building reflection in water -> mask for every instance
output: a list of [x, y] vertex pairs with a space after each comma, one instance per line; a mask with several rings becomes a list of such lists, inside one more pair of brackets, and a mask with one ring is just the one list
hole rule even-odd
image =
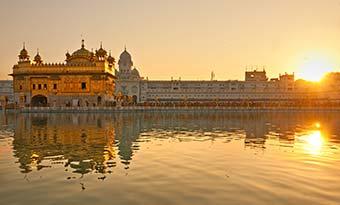
[[[302, 143], [306, 151], [312, 154], [320, 154], [325, 139], [338, 143], [337, 134], [340, 130], [337, 124], [338, 114], [288, 113], [185, 113], [128, 113], [106, 114], [20, 114], [7, 116], [6, 123], [11, 124], [14, 130], [14, 139], [13, 143], [14, 155], [17, 157], [21, 172], [26, 173], [59, 164], [76, 173], [85, 174], [89, 172], [111, 173], [118, 162], [127, 170], [141, 144], [157, 138], [177, 138], [181, 140], [213, 140], [221, 139], [225, 142], [242, 139], [246, 148], [252, 148], [265, 149], [267, 140], [275, 141], [280, 146], [293, 147], [297, 143]], [[50, 160], [52, 165], [43, 164], [44, 160]]]

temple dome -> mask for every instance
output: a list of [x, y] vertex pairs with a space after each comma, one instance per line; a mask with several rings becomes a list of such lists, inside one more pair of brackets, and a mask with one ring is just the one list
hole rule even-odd
[[82, 47], [74, 52], [72, 53], [72, 57], [83, 57], [88, 58], [92, 57], [92, 55], [91, 51], [87, 50], [84, 45], [83, 43], [82, 46]]
[[131, 72], [132, 75], [139, 76], [139, 72], [135, 67]]
[[42, 59], [39, 53], [39, 51], [37, 51], [37, 53], [35, 57], [34, 58], [34, 62], [38, 64], [42, 63]]
[[114, 64], [115, 62], [115, 58], [111, 56], [111, 51], [107, 59], [107, 60], [110, 64]]
[[102, 42], [99, 49], [99, 50], [96, 51], [96, 56], [99, 57], [106, 57], [107, 55], [107, 51], [103, 49], [102, 44]]
[[121, 66], [126, 66], [130, 67], [134, 65], [133, 64], [131, 56], [129, 52], [127, 52], [126, 47], [122, 53], [121, 53], [118, 63]]
[[84, 44], [84, 40], [82, 40], [81, 48], [73, 52], [72, 55], [66, 54], [66, 61], [69, 62], [80, 63], [84, 63], [93, 61], [94, 53], [86, 49]]
[[20, 52], [19, 56], [18, 56], [20, 60], [28, 60], [30, 56], [29, 57], [28, 52], [25, 48], [25, 44], [24, 43], [23, 48]]
[[131, 60], [131, 56], [129, 52], [126, 51], [126, 49], [121, 53], [120, 58], [120, 59]]
[[28, 52], [24, 47], [20, 52], [20, 56], [28, 56]]

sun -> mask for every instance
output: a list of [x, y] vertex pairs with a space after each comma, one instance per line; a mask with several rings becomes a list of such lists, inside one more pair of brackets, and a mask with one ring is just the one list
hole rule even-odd
[[298, 69], [297, 76], [305, 80], [317, 82], [322, 80], [321, 79], [325, 76], [325, 74], [332, 71], [333, 70], [332, 66], [330, 62], [323, 58], [317, 57], [312, 57], [314, 58], [307, 59], [302, 63], [301, 64]]

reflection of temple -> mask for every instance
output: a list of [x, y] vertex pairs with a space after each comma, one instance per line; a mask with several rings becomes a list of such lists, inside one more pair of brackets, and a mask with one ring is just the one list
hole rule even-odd
[[125, 164], [125, 168], [129, 168], [128, 167], [133, 156], [133, 152], [139, 149], [138, 147], [137, 140], [141, 131], [141, 120], [137, 115], [133, 114], [118, 114], [115, 119], [116, 119], [115, 129], [116, 133], [116, 139], [118, 142], [117, 147], [119, 151], [118, 150], [118, 155], [119, 155], [122, 163]]
[[26, 172], [31, 171], [30, 165], [35, 161], [39, 163], [44, 157], [55, 156], [63, 156], [62, 158], [66, 160], [66, 165], [69, 165], [78, 172], [85, 173], [93, 169], [104, 173], [106, 168], [114, 165], [115, 153], [113, 146], [115, 135], [113, 124], [111, 124], [107, 117], [101, 117], [94, 115], [18, 115], [17, 124], [15, 131], [14, 147], [16, 157], [18, 157], [21, 168]]
[[[181, 131], [190, 132], [193, 137], [185, 136], [188, 140], [198, 140], [203, 136], [205, 140], [227, 139], [226, 142], [236, 139], [243, 139], [246, 147], [264, 148], [269, 136], [281, 144], [294, 145], [296, 133], [300, 133], [305, 128], [318, 122], [323, 125], [321, 131], [330, 138], [340, 133], [340, 128], [338, 124], [339, 114], [333, 113], [321, 114], [317, 113], [212, 113], [168, 113], [128, 113], [106, 114], [30, 114], [10, 115], [0, 122], [15, 126], [15, 132], [13, 144], [14, 148], [14, 154], [18, 159], [22, 172], [29, 172], [35, 169], [44, 168], [43, 160], [50, 159], [56, 164], [60, 163], [78, 173], [84, 174], [93, 171], [103, 173], [110, 172], [117, 162], [126, 169], [130, 167], [134, 156], [145, 141], [143, 136], [147, 136], [148, 140], [156, 140], [160, 137], [175, 138], [184, 137], [177, 133]], [[203, 133], [211, 133], [206, 135]]]

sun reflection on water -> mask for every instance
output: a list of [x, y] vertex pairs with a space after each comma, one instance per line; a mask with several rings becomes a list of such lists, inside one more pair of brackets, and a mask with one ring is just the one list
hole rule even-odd
[[308, 153], [312, 155], [321, 155], [322, 149], [325, 142], [325, 139], [320, 130], [315, 130], [306, 135], [301, 136], [302, 141], [303, 139], [303, 144], [302, 146], [304, 150]]

